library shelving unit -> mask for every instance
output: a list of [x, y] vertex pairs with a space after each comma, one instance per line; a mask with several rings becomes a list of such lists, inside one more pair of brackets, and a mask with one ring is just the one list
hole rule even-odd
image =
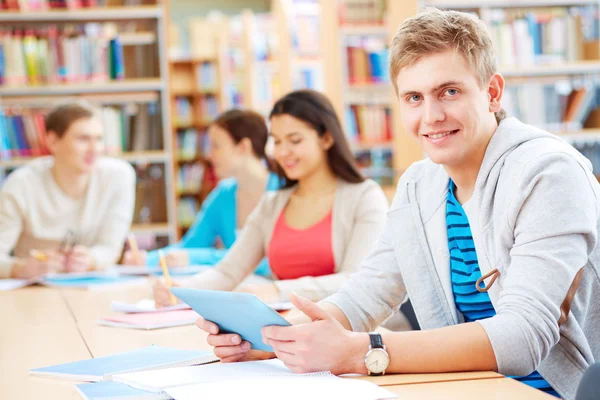
[[[224, 64], [226, 59], [223, 30], [207, 37], [205, 29], [223, 21], [204, 21], [196, 19], [192, 31], [204, 31], [203, 45], [192, 50], [191, 58], [170, 60], [170, 81], [171, 91], [172, 129], [174, 174], [176, 183], [177, 237], [181, 237], [193, 222], [194, 218], [204, 199], [216, 183], [210, 164], [206, 157], [208, 145], [207, 129], [211, 121], [224, 110], [227, 100], [225, 89], [225, 68]], [[192, 36], [190, 41], [196, 40]]]
[[524, 122], [539, 126], [562, 136], [578, 148], [600, 142], [600, 112], [597, 107], [596, 91], [600, 83], [600, 45], [598, 13], [599, 2], [594, 0], [417, 0], [419, 7], [432, 6], [442, 9], [452, 9], [474, 12], [485, 22], [490, 32], [497, 53], [500, 72], [507, 81], [504, 104], [511, 115], [515, 115]]
[[[13, 72], [20, 71], [19, 82], [7, 80], [12, 76], [5, 75], [0, 84], [0, 109], [25, 110], [23, 115], [37, 112], [41, 114], [55, 104], [71, 99], [85, 99], [101, 107], [107, 135], [118, 142], [109, 155], [131, 162], [138, 172], [138, 186], [136, 196], [136, 210], [132, 232], [160, 237], [159, 241], [173, 241], [176, 237], [175, 201], [173, 179], [171, 126], [169, 108], [168, 64], [166, 54], [166, 40], [167, 0], [143, 1], [143, 5], [128, 6], [129, 0], [119, 1], [108, 0], [96, 2], [110, 5], [90, 8], [35, 10], [0, 10], [0, 38], [12, 35], [23, 42], [25, 64], [8, 66]], [[72, 34], [89, 45], [100, 37], [89, 32], [106, 32], [105, 28], [111, 31], [110, 36], [101, 38], [118, 44], [118, 49], [109, 55], [103, 54], [110, 66], [99, 81], [88, 81], [90, 76], [78, 69], [80, 63], [93, 70], [97, 65], [83, 53], [57, 56], [58, 48], [50, 47], [46, 57], [57, 57], [66, 64], [69, 76], [58, 77], [58, 68], [42, 77], [40, 71], [50, 71], [44, 55], [27, 53], [26, 35], [30, 41], [40, 32], [54, 29], [68, 41]], [[3, 153], [0, 159], [0, 173], [4, 175], [32, 159], [34, 144], [28, 141], [32, 132], [28, 130], [18, 132], [20, 142]], [[158, 206], [160, 217], [155, 219], [152, 213]], [[45, 33], [40, 33], [40, 41], [49, 40]], [[69, 63], [69, 56], [75, 57], [75, 67]], [[113, 134], [115, 126], [120, 129], [120, 137]], [[108, 119], [120, 125], [106, 126]], [[118, 68], [113, 77], [112, 67]], [[10, 133], [17, 136], [17, 129]], [[151, 143], [145, 149], [140, 146]], [[28, 4], [20, 0], [19, 5]], [[137, 63], [140, 58], [145, 63]], [[136, 123], [134, 127], [126, 123]], [[7, 60], [5, 52], [3, 63]]]
[[[418, 6], [416, 1], [403, 1], [387, 0], [377, 1], [353, 2], [320, 0], [321, 20], [329, 22], [321, 25], [321, 40], [324, 68], [325, 91], [333, 103], [337, 113], [343, 118], [345, 131], [351, 135], [351, 143], [361, 165], [369, 164], [360, 161], [363, 156], [371, 157], [371, 166], [364, 169], [366, 175], [378, 180], [387, 191], [392, 192], [399, 175], [414, 162], [423, 158], [423, 153], [415, 142], [403, 132], [393, 88], [387, 76], [387, 45], [393, 37], [399, 23], [417, 12]], [[361, 9], [353, 10], [349, 8], [358, 6], [376, 7], [370, 10]]]

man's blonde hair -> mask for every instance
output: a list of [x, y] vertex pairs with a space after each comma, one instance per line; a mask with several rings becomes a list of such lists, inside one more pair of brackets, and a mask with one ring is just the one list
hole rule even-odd
[[[457, 53], [463, 56], [476, 75], [480, 86], [485, 87], [490, 79], [497, 71], [497, 64], [493, 45], [485, 24], [479, 19], [471, 14], [455, 11], [443, 11], [430, 7], [407, 19], [401, 23], [391, 43], [389, 62], [390, 62], [390, 76], [396, 95], [398, 94], [397, 79], [400, 70], [415, 63], [423, 56], [452, 49]], [[504, 118], [505, 113], [503, 109], [495, 113], [498, 121]]]

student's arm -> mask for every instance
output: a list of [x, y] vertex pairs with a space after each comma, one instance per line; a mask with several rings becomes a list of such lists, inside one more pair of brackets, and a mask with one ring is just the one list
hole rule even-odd
[[95, 268], [102, 269], [115, 264], [121, 254], [126, 237], [130, 229], [133, 217], [135, 202], [135, 192], [136, 178], [135, 173], [132, 167], [127, 164], [127, 168], [122, 171], [118, 179], [113, 180], [119, 187], [111, 191], [109, 211], [100, 228], [95, 242], [90, 248], [90, 252]]
[[[357, 271], [360, 265], [373, 249], [374, 243], [383, 230], [389, 203], [379, 185], [374, 184], [361, 194], [354, 218], [351, 236], [341, 258], [342, 264], [335, 274], [317, 277], [304, 277], [297, 279], [276, 281], [275, 284], [280, 293], [280, 301], [288, 301], [291, 293], [293, 292], [309, 299], [317, 301], [335, 293], [347, 280], [351, 274]], [[341, 216], [346, 219], [349, 216]]]
[[[404, 373], [420, 373], [477, 370], [495, 370], [506, 375], [526, 376], [535, 370], [559, 339], [559, 325], [568, 315], [569, 310], [564, 309], [565, 302], [576, 290], [582, 269], [596, 244], [597, 200], [588, 178], [578, 163], [563, 154], [545, 155], [559, 159], [552, 162], [538, 160], [522, 166], [522, 176], [516, 183], [517, 197], [508, 211], [507, 223], [513, 228], [515, 241], [511, 251], [511, 262], [503, 268], [499, 282], [503, 287], [496, 305], [496, 316], [484, 320], [426, 331], [383, 333], [383, 340], [390, 355], [389, 372]], [[361, 313], [361, 303], [370, 304], [378, 298], [369, 299], [365, 297], [366, 287], [362, 291], [354, 278], [342, 289], [343, 297], [336, 295], [331, 298], [340, 310], [334, 318], [327, 311], [332, 309], [333, 304], [328, 304], [326, 310], [321, 310], [307, 299], [300, 306], [313, 323], [286, 328], [278, 327], [265, 328], [263, 334], [286, 364], [301, 366], [293, 369], [299, 373], [325, 367], [337, 373], [366, 373], [363, 361], [368, 345], [368, 336], [364, 333], [348, 332], [339, 312], [343, 310], [353, 328], [368, 327], [369, 320], [363, 320], [363, 316], [376, 310], [370, 306]], [[372, 292], [386, 297], [392, 287], [372, 286]], [[368, 267], [373, 256], [362, 267]], [[386, 264], [380, 264], [383, 271]]]
[[246, 224], [239, 237], [225, 256], [216, 266], [189, 279], [183, 282], [185, 286], [204, 289], [221, 290], [227, 291], [232, 290], [242, 282], [246, 277], [252, 273], [261, 260], [265, 255], [265, 239], [264, 230], [261, 224], [267, 214], [272, 212], [271, 207], [273, 193], [266, 193], [257, 206], [248, 218]]
[[[233, 210], [224, 210], [223, 204], [224, 200], [224, 189], [220, 186], [216, 186], [210, 193], [204, 201], [200, 210], [197, 214], [193, 224], [183, 237], [180, 242], [164, 248], [162, 252], [167, 252], [172, 249], [184, 249], [188, 252], [189, 263], [193, 265], [214, 264], [222, 258], [222, 254], [216, 253], [212, 254], [213, 246], [217, 236], [220, 212], [233, 212]], [[147, 257], [147, 265], [153, 266], [158, 265], [158, 253], [156, 250], [148, 252]]]
[[10, 278], [13, 266], [17, 259], [9, 256], [17, 242], [23, 228], [22, 211], [18, 204], [17, 193], [15, 193], [12, 182], [8, 180], [4, 183], [4, 187], [0, 193], [0, 278]]

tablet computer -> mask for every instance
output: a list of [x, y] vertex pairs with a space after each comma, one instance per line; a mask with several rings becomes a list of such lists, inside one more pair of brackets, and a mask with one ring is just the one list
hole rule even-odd
[[235, 333], [240, 335], [242, 339], [248, 341], [253, 349], [273, 352], [273, 348], [262, 341], [261, 329], [266, 326], [276, 325], [281, 326], [288, 326], [292, 325], [270, 307], [253, 294], [245, 293], [204, 290], [189, 288], [173, 287], [170, 291], [205, 319], [214, 323], [218, 326], [221, 333]]

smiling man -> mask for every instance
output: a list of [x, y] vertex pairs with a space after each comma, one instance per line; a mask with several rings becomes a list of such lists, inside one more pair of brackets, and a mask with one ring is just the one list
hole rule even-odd
[[[413, 164], [401, 177], [384, 231], [371, 255], [362, 263], [361, 268], [341, 290], [318, 305], [298, 297], [292, 299], [303, 315], [294, 316], [295, 327], [264, 327], [263, 340], [274, 347], [276, 356], [297, 372], [329, 370], [335, 373], [417, 373], [495, 370], [548, 393], [573, 399], [584, 370], [600, 357], [600, 298], [598, 229], [600, 188], [587, 159], [558, 137], [504, 115], [501, 103], [505, 83], [497, 68], [491, 40], [482, 22], [467, 13], [429, 9], [402, 23], [390, 48], [390, 72], [400, 105], [404, 130], [419, 143], [430, 158]], [[200, 319], [198, 326], [211, 333], [208, 342], [217, 345], [216, 354], [228, 361], [264, 356], [249, 351], [236, 335], [219, 335], [216, 325]], [[423, 331], [367, 333], [392, 316], [409, 296]]]
[[51, 156], [39, 158], [11, 173], [0, 191], [0, 278], [32, 278], [50, 272], [78, 272], [96, 268], [102, 268], [115, 263], [120, 255], [124, 241], [132, 221], [135, 191], [135, 173], [130, 165], [123, 161], [101, 157], [104, 146], [103, 127], [95, 109], [84, 103], [69, 103], [53, 109], [46, 117], [46, 140]]

